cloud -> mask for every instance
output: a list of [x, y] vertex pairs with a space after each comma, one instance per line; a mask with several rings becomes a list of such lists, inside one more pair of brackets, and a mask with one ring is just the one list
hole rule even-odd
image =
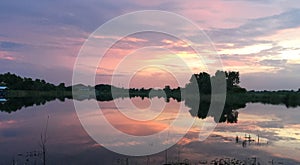
[[4, 41], [0, 41], [0, 51], [15, 51], [21, 49], [19, 48], [24, 48], [25, 46], [25, 44], [22, 44], [14, 42]]
[[267, 59], [265, 60], [260, 61], [261, 66], [262, 65], [271, 66], [281, 67], [279, 66], [286, 66], [284, 65], [288, 62], [287, 61], [286, 59], [278, 60]]
[[[256, 66], [275, 67], [276, 61], [268, 61], [279, 54], [282, 50], [276, 49], [276, 43], [271, 39], [262, 38], [282, 29], [292, 28], [299, 26], [300, 9], [280, 8], [286, 4], [272, 1], [236, 1], [220, 0], [213, 2], [207, 1], [203, 2], [193, 1], [186, 2], [180, 1], [144, 1], [128, 0], [120, 2], [115, 0], [111, 1], [105, 0], [101, 1], [89, 0], [84, 2], [76, 0], [71, 3], [64, 1], [45, 1], [38, 3], [34, 0], [29, 0], [25, 2], [19, 2], [7, 0], [2, 0], [0, 8], [0, 18], [1, 22], [0, 31], [0, 58], [5, 60], [1, 62], [14, 59], [21, 60], [16, 64], [11, 65], [25, 65], [10, 68], [18, 73], [25, 72], [24, 69], [30, 63], [35, 64], [28, 67], [31, 72], [39, 72], [39, 68], [56, 68], [69, 75], [81, 45], [91, 32], [110, 19], [125, 13], [132, 11], [147, 9], [160, 9], [177, 13], [188, 17], [207, 30], [207, 32], [215, 43], [218, 49], [236, 49], [254, 45], [264, 44], [273, 45], [271, 49], [241, 56], [237, 53], [221, 55], [227, 65], [236, 64], [236, 68], [240, 67], [244, 68]], [[184, 47], [181, 43], [177, 43], [178, 39], [152, 33], [130, 36], [126, 42], [120, 43], [116, 49], [110, 57], [115, 58], [124, 57], [116, 55], [126, 49], [131, 50], [145, 46], [157, 45], [171, 49], [175, 52], [185, 51], [192, 54], [192, 51]], [[171, 28], [181, 33], [184, 33], [189, 30], [174, 24]], [[155, 26], [155, 22], [145, 20], [145, 22]], [[163, 43], [164, 39], [174, 41], [171, 43]], [[54, 79], [52, 73], [49, 73], [50, 79]], [[159, 56], [154, 53], [147, 56]], [[8, 65], [4, 65], [0, 67], [6, 69]], [[66, 79], [67, 75], [62, 81], [71, 81]], [[195, 62], [190, 57], [191, 64]], [[27, 75], [34, 75], [33, 73], [29, 74], [27, 71]], [[126, 27], [115, 27], [117, 29]], [[280, 60], [278, 57], [273, 60]], [[49, 75], [42, 75], [46, 77]]]
[[[245, 43], [243, 44], [248, 43], [249, 45], [256, 44], [258, 43], [256, 42], [267, 42], [265, 41], [261, 41], [255, 40], [255, 37], [270, 35], [279, 30], [290, 28], [292, 28], [300, 26], [300, 19], [299, 21], [300, 14], [300, 9], [294, 9], [289, 11], [276, 15], [255, 19], [250, 20], [246, 23], [236, 28], [232, 28], [224, 29], [221, 28], [208, 31], [207, 32], [212, 39], [214, 41], [218, 43], [233, 43], [239, 45], [240, 42]], [[253, 42], [249, 42], [249, 40], [251, 41]]]
[[286, 64], [284, 68], [282, 68], [275, 72], [265, 72], [247, 73], [242, 75], [241, 78], [241, 86], [245, 87], [250, 90], [250, 89], [265, 90], [269, 90], [290, 89], [295, 89], [295, 90], [300, 88], [299, 84], [300, 80], [300, 75], [299, 77], [300, 69], [300, 64]]
[[19, 61], [5, 60], [0, 60], [1, 72], [2, 73], [11, 72], [21, 76], [34, 78], [43, 79], [47, 81], [48, 82], [58, 84], [62, 82], [64, 82], [68, 85], [70, 85], [72, 80], [72, 75], [73, 71], [67, 68], [63, 67], [49, 67], [41, 65], [37, 63], [28, 63]]
[[24, 25], [32, 24], [44, 26], [49, 26], [57, 25], [62, 26], [66, 25], [73, 26], [83, 29], [85, 31], [91, 32], [100, 25], [107, 21], [111, 18], [120, 14], [123, 12], [121, 7], [125, 3], [112, 3], [109, 1], [96, 1], [90, 0], [83, 3], [79, 0], [76, 0], [71, 3], [67, 1], [45, 1], [37, 3], [36, 0], [29, 0], [25, 2], [19, 2], [13, 1], [5, 0], [1, 2], [0, 10], [2, 16], [1, 18], [7, 22], [13, 22], [17, 21], [26, 23]]

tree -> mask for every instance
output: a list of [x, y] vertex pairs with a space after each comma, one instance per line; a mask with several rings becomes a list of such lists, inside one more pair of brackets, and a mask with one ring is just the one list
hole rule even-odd
[[189, 85], [188, 83], [186, 86], [187, 92], [197, 92], [196, 88], [197, 90], [198, 88], [199, 93], [208, 94], [210, 94], [211, 90], [211, 86], [210, 75], [208, 73], [204, 72], [200, 72], [199, 74], [193, 74], [193, 75], [190, 79]]
[[210, 94], [211, 92], [211, 79], [209, 74], [205, 72], [203, 72], [199, 74], [197, 80], [199, 87], [200, 93]]
[[190, 93], [194, 93], [198, 87], [199, 92], [203, 94], [211, 94], [212, 84], [213, 84], [215, 88], [220, 89], [215, 91], [224, 91], [221, 89], [226, 89], [225, 85], [227, 85], [227, 91], [245, 91], [245, 89], [239, 87], [238, 85], [240, 82], [239, 76], [239, 72], [232, 71], [226, 72], [218, 70], [219, 71], [216, 71], [215, 75], [211, 77], [208, 73], [204, 72], [200, 72], [199, 74], [195, 74], [191, 77], [190, 81], [186, 86], [186, 92]]
[[169, 85], [166, 85], [163, 90], [167, 93], [167, 94], [171, 92], [171, 89]]
[[215, 75], [211, 78], [214, 90], [214, 92], [222, 93], [225, 92], [226, 88], [226, 72], [218, 70], [219, 71], [216, 71]]
[[65, 88], [65, 83], [61, 83], [57, 86], [59, 90], [64, 90]]
[[225, 72], [226, 77], [227, 87], [228, 90], [232, 89], [232, 88], [240, 83], [239, 74], [239, 72], [231, 71], [227, 72]]

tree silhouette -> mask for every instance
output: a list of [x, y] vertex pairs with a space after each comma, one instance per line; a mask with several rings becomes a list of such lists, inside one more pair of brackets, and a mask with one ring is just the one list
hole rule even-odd
[[235, 86], [239, 84], [240, 82], [239, 76], [239, 72], [231, 71], [227, 72], [225, 72], [227, 85], [227, 89], [230, 90]]
[[[227, 85], [227, 91], [240, 92], [245, 92], [246, 90], [238, 86], [239, 82], [240, 84], [239, 72], [232, 71], [226, 72], [217, 70], [214, 76], [210, 76], [207, 72], [202, 72], [198, 74], [193, 74], [185, 88], [186, 88], [187, 93], [194, 93], [197, 88], [200, 94], [211, 94], [212, 84], [214, 85], [214, 88], [218, 88], [223, 89], [221, 88], [225, 86], [223, 85]], [[222, 82], [226, 82], [226, 84], [224, 83]]]
[[189, 92], [198, 92], [194, 90], [197, 88], [198, 88], [199, 93], [210, 94], [211, 90], [210, 74], [209, 76], [209, 74], [205, 72], [202, 72], [198, 74], [194, 74], [190, 79], [190, 81], [186, 86], [186, 90]]

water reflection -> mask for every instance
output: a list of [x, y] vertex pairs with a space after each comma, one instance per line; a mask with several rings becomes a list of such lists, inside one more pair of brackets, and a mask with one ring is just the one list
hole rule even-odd
[[[77, 117], [72, 101], [67, 99], [45, 98], [9, 98], [6, 102], [0, 103], [1, 110], [0, 115], [0, 164], [11, 164], [13, 160], [20, 165], [26, 162], [26, 153], [34, 151], [40, 151], [39, 142], [41, 132], [44, 128], [47, 117], [49, 115], [49, 127], [48, 131], [49, 139], [47, 145], [47, 154], [48, 164], [127, 164], [162, 164], [166, 162], [188, 161], [193, 164], [208, 161], [232, 158], [243, 160], [251, 159], [255, 157], [261, 164], [267, 164], [279, 162], [286, 164], [299, 164], [300, 160], [298, 157], [300, 151], [298, 147], [300, 143], [300, 136], [299, 132], [300, 126], [299, 120], [300, 116], [300, 108], [296, 108], [288, 109], [284, 106], [280, 106], [257, 104], [235, 104], [228, 102], [225, 104], [221, 119], [214, 118], [214, 115], [208, 114], [209, 102], [203, 101], [196, 105], [191, 99], [184, 99], [181, 103], [171, 98], [167, 104], [166, 114], [149, 123], [142, 125], [129, 121], [120, 120], [113, 101], [98, 101], [103, 112], [110, 116], [111, 123], [118, 129], [130, 134], [137, 135], [147, 135], [164, 129], [173, 118], [179, 103], [185, 105], [186, 113], [191, 117], [197, 117], [200, 124], [204, 120], [219, 123], [213, 133], [204, 141], [199, 141], [199, 134], [202, 131], [196, 126], [191, 129], [185, 137], [167, 151], [167, 158], [165, 152], [143, 157], [130, 157], [114, 153], [102, 147], [91, 139], [82, 127]], [[130, 109], [125, 106], [119, 110], [130, 114], [145, 115], [157, 112], [153, 111], [146, 111], [149, 106], [150, 99], [137, 97], [131, 99], [138, 109]], [[241, 143], [245, 138], [245, 134], [255, 140], [243, 147]], [[41, 164], [40, 158], [31, 158], [28, 164], [34, 164], [35, 160], [37, 164]], [[128, 98], [120, 98], [114, 101], [123, 102]], [[134, 145], [134, 143], [123, 144], [123, 148], [127, 145]], [[239, 143], [236, 143], [236, 136], [239, 136]], [[259, 136], [260, 145], [256, 145]], [[108, 135], [111, 133], [103, 131], [103, 133]], [[165, 100], [165, 98], [160, 98], [160, 100]], [[90, 100], [83, 99], [85, 102]]]
[[[213, 114], [211, 114], [214, 119], [215, 122], [218, 123], [224, 122], [231, 123], [237, 123], [238, 119], [239, 112], [235, 110], [246, 107], [246, 104], [240, 105], [232, 105], [229, 103], [225, 103], [223, 111], [220, 118], [217, 117]], [[210, 105], [210, 102], [205, 101], [201, 101], [199, 104], [195, 103], [195, 101], [187, 99], [186, 101], [185, 99], [185, 105], [190, 108], [189, 113], [190, 111], [191, 116], [201, 118], [199, 119], [204, 119], [208, 117], [208, 113]]]
[[9, 113], [17, 111], [23, 108], [34, 106], [37, 106], [44, 105], [48, 102], [50, 102], [56, 100], [63, 102], [67, 99], [71, 99], [71, 97], [66, 97], [62, 95], [46, 95], [38, 96], [30, 95], [32, 96], [22, 97], [9, 97], [3, 98], [5, 97], [0, 98], [2, 100], [0, 103], [0, 111]]
[[[28, 97], [11, 97], [7, 99], [3, 98], [3, 100], [0, 105], [0, 111], [10, 113], [21, 109], [25, 107], [44, 105], [48, 102], [56, 100], [63, 102], [67, 99], [71, 99], [72, 98], [67, 98], [63, 96], [39, 96], [37, 97], [33, 96]], [[189, 112], [192, 117], [197, 117], [201, 119], [205, 119], [207, 117], [210, 105], [210, 102], [206, 100], [196, 100], [193, 98], [188, 97], [186, 98], [178, 98], [158, 96], [150, 97], [151, 99], [159, 98], [157, 99], [164, 98], [165, 102], [170, 102], [170, 100], [175, 100], [178, 102], [184, 101], [186, 107], [190, 108]], [[238, 119], [238, 111], [235, 110], [246, 107], [246, 103], [232, 103], [227, 101], [225, 105], [220, 119], [212, 114], [210, 114], [214, 119], [215, 122], [219, 122], [236, 123]], [[112, 96], [97, 96], [96, 99], [101, 102], [104, 101], [113, 101]], [[87, 99], [91, 99], [93, 97], [82, 97], [78, 96], [72, 99], [83, 101]], [[134, 98], [140, 98], [143, 100], [148, 97], [130, 96], [131, 101], [138, 100]], [[126, 97], [120, 96], [121, 99], [126, 99]], [[146, 100], [142, 103], [145, 104]]]

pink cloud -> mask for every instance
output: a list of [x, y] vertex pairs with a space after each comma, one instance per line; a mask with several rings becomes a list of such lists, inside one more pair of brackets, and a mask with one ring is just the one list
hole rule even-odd
[[[102, 58], [98, 66], [97, 75], [99, 76], [95, 79], [101, 81], [96, 83], [106, 83], [110, 84], [111, 76], [114, 74], [121, 74], [124, 76], [128, 76], [135, 75], [131, 80], [131, 87], [164, 87], [167, 83], [173, 87], [177, 87], [178, 83], [172, 74], [173, 73], [167, 73], [164, 69], [167, 67], [172, 67], [172, 72], [184, 72], [182, 68], [180, 68], [182, 64], [178, 63], [178, 58], [185, 58], [189, 56], [189, 54], [195, 54], [194, 50], [185, 42], [169, 35], [161, 34], [151, 32], [149, 33], [139, 33], [132, 35], [128, 36], [117, 42], [110, 48]], [[149, 65], [158, 63], [161, 65], [165, 65], [160, 71], [156, 70], [156, 71], [143, 68]], [[104, 41], [112, 37], [103, 37], [100, 39]], [[158, 80], [154, 82], [150, 81], [154, 76]], [[142, 69], [143, 71], [139, 70], [135, 70], [134, 66], [141, 66], [137, 69]], [[176, 54], [179, 55], [179, 53], [182, 57], [175, 57]], [[122, 70], [118, 70], [117, 67], [122, 67]], [[154, 63], [155, 60], [161, 61], [157, 63]], [[142, 48], [150, 48], [149, 50]], [[147, 69], [149, 73], [145, 72]], [[177, 63], [174, 63], [177, 59]], [[113, 72], [117, 71], [117, 73]]]
[[281, 12], [280, 6], [272, 6], [263, 4], [259, 4], [254, 2], [248, 1], [227, 1], [223, 0], [209, 1], [202, 1], [200, 2], [196, 0], [190, 1], [181, 1], [177, 3], [178, 9], [177, 11], [187, 17], [195, 21], [205, 28], [212, 28], [210, 27], [219, 28], [230, 28], [239, 26], [246, 22], [249, 19], [253, 19], [272, 15], [277, 14]]
[[10, 61], [16, 60], [16, 58], [10, 55], [9, 54], [8, 52], [0, 51], [0, 59], [7, 60], [12, 60]]

